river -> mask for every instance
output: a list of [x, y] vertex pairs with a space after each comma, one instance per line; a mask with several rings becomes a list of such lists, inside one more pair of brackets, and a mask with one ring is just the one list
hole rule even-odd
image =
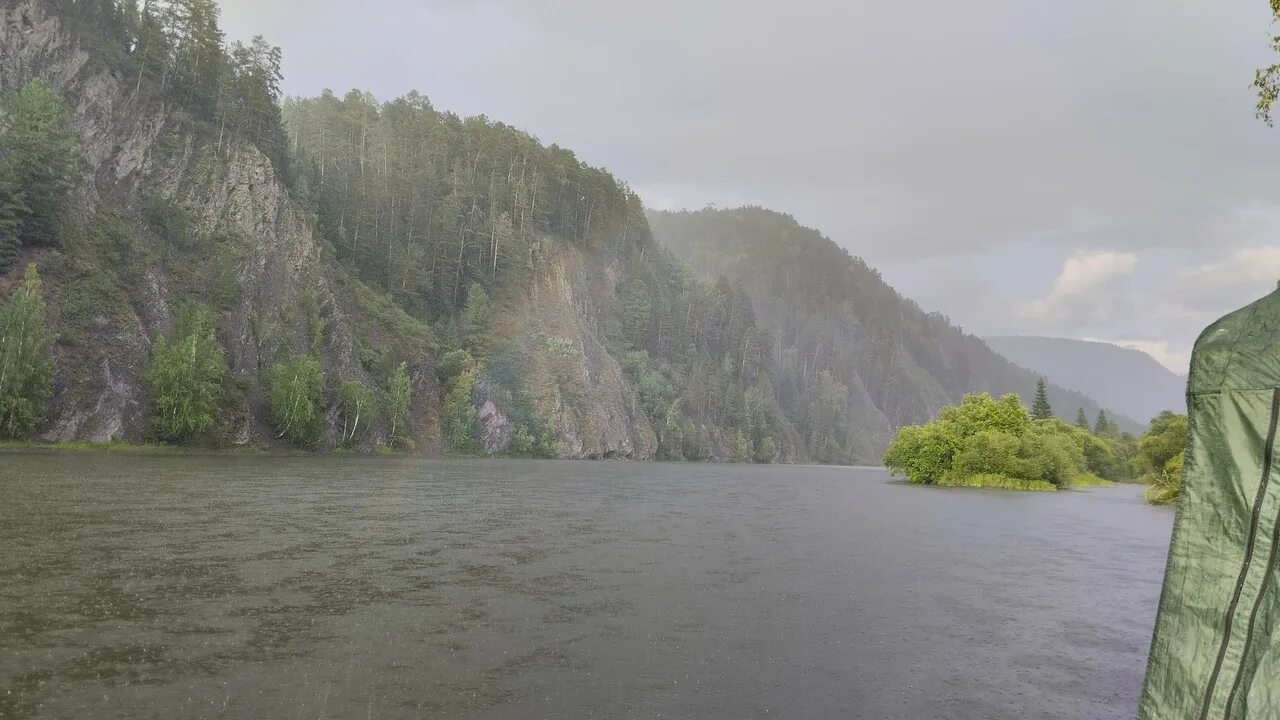
[[900, 718], [905, 719], [1132, 718], [1135, 714], [1173, 513], [1146, 506], [1133, 485], [1047, 495], [920, 487], [892, 481], [884, 470], [817, 467], [435, 460], [388, 457], [176, 457], [32, 452], [0, 455], [0, 718]]

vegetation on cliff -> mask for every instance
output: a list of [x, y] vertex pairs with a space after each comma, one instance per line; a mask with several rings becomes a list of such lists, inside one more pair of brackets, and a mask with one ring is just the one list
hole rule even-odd
[[23, 279], [6, 303], [0, 304], [0, 439], [28, 439], [45, 417], [45, 404], [51, 393], [53, 365], [48, 350], [56, 335], [45, 324], [43, 286], [35, 264], [27, 265]]
[[188, 442], [210, 432], [217, 424], [223, 408], [223, 391], [228, 379], [224, 352], [215, 335], [213, 320], [206, 309], [189, 304], [183, 311], [173, 333], [172, 342], [161, 335], [153, 343], [149, 382], [151, 409], [151, 434], [158, 441], [179, 444]]
[[[926, 422], [945, 406], [959, 402], [966, 393], [987, 391], [997, 396], [1015, 392], [1029, 404], [1040, 378], [991, 351], [981, 339], [965, 333], [940, 313], [927, 313], [889, 286], [873, 268], [815, 230], [801, 226], [791, 216], [755, 207], [649, 214], [655, 236], [678, 257], [709, 277], [722, 277], [743, 291], [756, 317], [761, 345], [779, 407], [794, 425], [812, 460], [831, 463], [876, 461], [900, 426]], [[1045, 398], [1063, 410], [1081, 408], [1092, 414], [1100, 408], [1087, 397], [1046, 383]]]
[[[602, 306], [599, 339], [624, 373], [638, 409], [658, 440], [656, 456], [665, 459], [732, 459], [771, 462], [780, 456], [810, 458], [791, 422], [778, 410], [766, 356], [769, 338], [756, 326], [749, 299], [729, 283], [700, 280], [654, 246], [639, 199], [609, 173], [585, 166], [565, 149], [543, 146], [527, 134], [484, 118], [465, 119], [437, 110], [419, 93], [381, 104], [367, 93], [353, 91], [340, 98], [330, 93], [286, 102], [284, 113], [298, 153], [299, 196], [314, 213], [318, 231], [337, 259], [412, 315], [436, 326], [442, 345], [442, 435], [447, 451], [468, 454], [494, 450], [476, 413], [485, 399], [496, 399], [515, 426], [498, 452], [540, 455], [555, 453], [546, 418], [559, 412], [578, 413], [584, 403], [583, 352], [569, 337], [527, 326], [541, 323], [529, 298], [566, 260], [560, 249], [607, 260], [616, 270], [617, 283], [592, 299]], [[815, 410], [810, 421], [818, 448], [826, 448], [840, 410]], [[844, 447], [822, 453], [820, 459], [845, 463], [857, 456]]]
[[[873, 463], [902, 424], [922, 421], [969, 390], [1028, 393], [1035, 378], [995, 357], [978, 341], [900, 297], [865, 264], [787, 217], [754, 209], [655, 219], [676, 253], [704, 271], [696, 272], [655, 243], [641, 200], [614, 176], [506, 124], [440, 111], [418, 92], [383, 103], [361, 90], [279, 102], [280, 52], [259, 37], [245, 45], [224, 40], [213, 0], [171, 0], [141, 3], [32, 0], [3, 27], [23, 27], [6, 38], [27, 61], [4, 67], [10, 77], [43, 79], [14, 94], [0, 120], [19, 150], [0, 157], [0, 236], [0, 261], [34, 253], [47, 271], [50, 320], [58, 327], [50, 418], [28, 430], [48, 439], [142, 439], [214, 445], [290, 444], [307, 448], [424, 448], [464, 454]], [[1097, 406], [1049, 386], [1048, 399], [1093, 411]], [[27, 179], [37, 164], [48, 176]]]
[[8, 271], [17, 260], [20, 246], [46, 246], [57, 242], [58, 227], [80, 162], [78, 139], [69, 126], [66, 108], [62, 99], [41, 82], [33, 81], [0, 97], [0, 275]]

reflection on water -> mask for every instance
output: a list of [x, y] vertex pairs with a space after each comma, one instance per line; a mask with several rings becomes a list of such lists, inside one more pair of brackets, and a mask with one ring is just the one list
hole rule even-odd
[[882, 471], [828, 468], [347, 458], [166, 458], [120, 455], [6, 454], [0, 465], [0, 718], [649, 717], [1128, 718], [1134, 715], [1172, 515], [1143, 505], [1133, 486], [1055, 495], [952, 491], [891, 483]]

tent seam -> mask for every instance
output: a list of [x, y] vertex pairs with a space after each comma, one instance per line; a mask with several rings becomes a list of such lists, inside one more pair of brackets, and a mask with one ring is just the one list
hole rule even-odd
[[[1278, 515], [1273, 530], [1273, 541], [1257, 598], [1251, 611], [1241, 652], [1241, 660], [1227, 700], [1223, 720], [1229, 720], [1234, 702], [1242, 679], [1250, 645], [1252, 641], [1257, 614], [1264, 599], [1271, 580], [1273, 566], [1277, 552], [1277, 544], [1280, 544], [1280, 515]], [[1263, 467], [1264, 477], [1269, 477], [1273, 468], [1277, 427], [1280, 416], [1280, 388], [1276, 388], [1273, 398], [1272, 416], [1267, 445], [1264, 449], [1264, 462]]]
[[1258, 528], [1261, 518], [1261, 511], [1270, 479], [1270, 465], [1273, 455], [1271, 449], [1274, 444], [1278, 420], [1280, 422], [1280, 389], [1273, 388], [1273, 397], [1268, 438], [1268, 446], [1265, 452], [1264, 470], [1253, 506], [1251, 523], [1245, 549], [1245, 554], [1239, 575], [1224, 620], [1223, 636], [1208, 683], [1199, 720], [1207, 720], [1217, 682], [1233, 632], [1234, 618], [1248, 573], [1251, 568]]

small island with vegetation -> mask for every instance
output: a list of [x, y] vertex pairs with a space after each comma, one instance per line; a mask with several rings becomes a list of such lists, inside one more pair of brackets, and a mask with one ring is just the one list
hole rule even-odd
[[1186, 436], [1186, 417], [1167, 411], [1154, 419], [1148, 432], [1140, 439], [1119, 430], [1102, 411], [1091, 428], [1082, 410], [1078, 411], [1075, 424], [1069, 424], [1054, 416], [1041, 381], [1030, 411], [1015, 393], [997, 399], [986, 393], [966, 395], [960, 405], [944, 408], [933, 422], [901, 428], [883, 459], [893, 475], [904, 475], [909, 481], [922, 484], [1036, 491], [1051, 491], [1119, 482], [1142, 482], [1149, 485], [1147, 501], [1159, 504], [1176, 501], [1180, 487], [1181, 465]]

